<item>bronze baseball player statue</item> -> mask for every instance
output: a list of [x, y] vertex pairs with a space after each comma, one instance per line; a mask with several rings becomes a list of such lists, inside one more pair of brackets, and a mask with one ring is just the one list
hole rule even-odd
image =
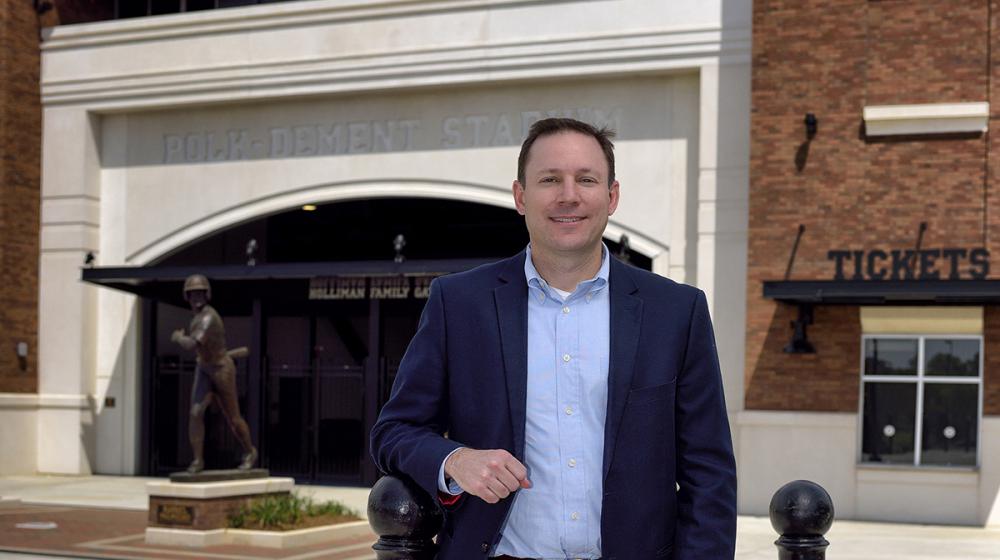
[[186, 335], [183, 329], [174, 330], [171, 340], [187, 350], [196, 350], [197, 363], [191, 398], [189, 425], [189, 436], [194, 458], [187, 471], [196, 474], [204, 469], [205, 412], [214, 398], [222, 410], [231, 429], [242, 446], [244, 453], [239, 469], [244, 470], [252, 468], [257, 458], [257, 450], [252, 444], [248, 426], [240, 414], [235, 377], [236, 371], [233, 358], [247, 356], [247, 348], [243, 347], [227, 351], [223, 321], [214, 308], [208, 304], [211, 298], [211, 290], [207, 277], [196, 273], [185, 280], [183, 293], [194, 314]]

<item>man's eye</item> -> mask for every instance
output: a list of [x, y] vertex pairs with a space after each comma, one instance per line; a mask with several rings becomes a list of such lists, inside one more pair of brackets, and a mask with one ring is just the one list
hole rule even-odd
[[556, 182], [558, 178], [554, 177], [544, 177], [539, 181], [544, 183], [547, 182]]
[[586, 183], [597, 183], [597, 179], [592, 177], [582, 177], [579, 182]]

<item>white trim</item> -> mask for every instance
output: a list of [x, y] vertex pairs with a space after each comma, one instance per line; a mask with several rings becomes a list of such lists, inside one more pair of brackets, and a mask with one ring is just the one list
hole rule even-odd
[[356, 521], [289, 531], [267, 531], [230, 528], [226, 530], [227, 540], [231, 544], [277, 549], [282, 549], [305, 546], [341, 539], [346, 539], [373, 535], [367, 520]]
[[724, 33], [716, 27], [702, 29], [643, 31], [604, 37], [591, 35], [544, 41], [462, 45], [400, 53], [396, 51], [362, 55], [290, 60], [264, 64], [241, 64], [171, 72], [151, 72], [147, 74], [110, 75], [81, 79], [57, 80], [43, 79], [41, 89], [43, 106], [80, 105], [105, 112], [162, 108], [185, 105], [271, 99], [297, 95], [324, 95], [377, 90], [381, 91], [463, 84], [490, 84], [502, 81], [659, 73], [667, 71], [689, 71], [724, 57], [727, 63], [749, 63], [750, 33]]
[[152, 545], [203, 547], [227, 544], [227, 529], [223, 528], [203, 531], [155, 527], [147, 527], [145, 531], [145, 543]]
[[38, 394], [37, 399], [39, 409], [59, 409], [90, 410], [91, 396], [80, 394]]
[[147, 492], [150, 497], [161, 497], [203, 499], [283, 492], [290, 492], [294, 486], [294, 479], [283, 477], [270, 477], [266, 478], [198, 483], [179, 483], [155, 481], [146, 483]]
[[0, 393], [0, 409], [25, 408], [38, 408], [38, 395], [34, 393], [23, 394], [17, 393]]
[[866, 106], [863, 110], [864, 123], [866, 136], [904, 135], [911, 134], [932, 134], [974, 132], [985, 132], [989, 115], [989, 102], [969, 102], [967, 103], [950, 103], [907, 105]]
[[856, 467], [855, 473], [856, 479], [860, 482], [874, 482], [888, 484], [915, 485], [932, 484], [976, 487], [979, 483], [979, 471], [973, 467], [923, 466], [916, 468], [906, 465], [861, 464]]
[[807, 427], [851, 429], [855, 428], [857, 413], [834, 412], [788, 411], [740, 410], [735, 414], [736, 422], [739, 426], [769, 427], [780, 426], [801, 428], [799, 427]]
[[141, 18], [126, 19], [44, 28], [42, 51], [59, 50], [141, 40], [156, 40], [174, 37], [235, 32], [265, 29], [277, 26], [309, 26], [365, 18], [397, 18], [450, 10], [488, 9], [527, 4], [541, 4], [544, 0], [318, 0], [310, 2], [259, 5], [219, 10], [198, 11]]
[[[625, 75], [695, 70], [707, 64], [750, 64], [752, 32], [748, 23], [738, 27], [714, 22], [651, 22], [637, 18], [623, 19], [624, 26], [586, 31], [558, 30], [519, 36], [489, 26], [494, 13], [501, 21], [509, 10], [520, 10], [533, 17], [574, 4], [568, 0], [314, 0], [55, 27], [43, 30], [41, 92], [44, 106], [72, 104], [103, 112], [159, 108], [195, 104], [380, 90], [384, 91], [453, 84], [494, 84], [501, 81], [566, 77]], [[485, 27], [481, 33], [455, 36], [451, 41], [428, 29], [427, 36], [398, 43], [383, 41], [340, 47], [304, 44], [304, 50], [269, 49], [269, 40], [280, 46], [288, 29], [301, 28], [322, 34], [354, 29], [359, 21], [371, 21], [373, 26], [406, 27], [417, 18], [431, 19], [440, 15], [465, 19], [467, 25]], [[203, 62], [189, 56], [191, 47], [204, 37], [217, 37], [232, 54], [207, 57]], [[113, 65], [114, 57], [142, 58], [142, 50], [154, 45], [164, 59], [150, 66]], [[248, 46], [271, 55], [249, 57], [237, 52]]]
[[[285, 191], [253, 200], [240, 201], [227, 209], [206, 217], [202, 217], [157, 239], [126, 257], [126, 264], [141, 266], [199, 239], [238, 224], [301, 206], [307, 203], [313, 204], [362, 199], [405, 197], [434, 198], [471, 202], [513, 209], [514, 205], [509, 192], [485, 185], [387, 179], [383, 181], [323, 184]], [[669, 247], [621, 223], [616, 222], [612, 216], [609, 220], [604, 236], [615, 241], [624, 233], [628, 234], [631, 248], [651, 258], [669, 252]]]
[[[170, 546], [201, 547], [230, 544], [282, 550], [366, 536], [375, 538], [366, 520], [287, 531], [268, 531], [225, 528], [209, 530], [200, 530], [157, 527], [147, 527], [145, 534], [145, 543]], [[322, 556], [353, 551], [371, 551], [370, 541], [325, 548], [320, 552]], [[96, 548], [138, 551], [143, 550], [132, 547], [110, 547], [106, 545], [114, 539], [81, 544], [87, 548]], [[206, 554], [206, 557], [235, 558], [230, 556]], [[312, 557], [318, 553], [314, 553], [291, 558]]]
[[914, 466], [920, 466], [922, 455], [922, 441], [924, 386], [925, 342], [922, 337], [918, 340], [916, 394], [916, 401], [914, 425]]

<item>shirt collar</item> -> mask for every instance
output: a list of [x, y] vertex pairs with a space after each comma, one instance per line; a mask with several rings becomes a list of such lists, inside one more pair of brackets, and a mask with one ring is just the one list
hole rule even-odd
[[[579, 283], [576, 288], [566, 300], [581, 294], [590, 294], [604, 288], [608, 282], [610, 266], [610, 252], [602, 241], [602, 261], [600, 269], [593, 278]], [[525, 276], [528, 286], [540, 290], [543, 301], [546, 296], [560, 301], [564, 299], [542, 278], [533, 264], [530, 242], [526, 249], [526, 256], [524, 268]]]

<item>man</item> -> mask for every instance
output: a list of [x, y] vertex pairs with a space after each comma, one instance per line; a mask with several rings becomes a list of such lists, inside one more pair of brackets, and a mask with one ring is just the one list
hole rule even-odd
[[382, 472], [406, 475], [445, 504], [445, 524], [438, 538], [440, 559], [500, 558], [641, 560], [651, 558], [723, 560], [733, 558], [735, 538], [735, 467], [713, 333], [703, 292], [613, 260], [600, 239], [619, 199], [610, 133], [572, 119], [547, 119], [534, 124], [522, 146], [512, 195], [529, 231], [530, 246], [514, 258], [435, 280], [417, 331], [400, 366], [392, 394], [372, 431], [372, 453]]
[[205, 435], [204, 416], [213, 399], [217, 399], [231, 429], [244, 449], [244, 455], [238, 469], [247, 470], [253, 466], [257, 458], [257, 450], [252, 444], [248, 427], [240, 413], [236, 388], [234, 356], [246, 355], [246, 347], [227, 351], [223, 321], [213, 307], [208, 304], [211, 294], [208, 278], [196, 273], [185, 280], [183, 293], [194, 314], [186, 335], [183, 329], [178, 329], [172, 333], [171, 340], [186, 350], [196, 350], [197, 363], [191, 398], [191, 406], [189, 418], [189, 437], [194, 457], [187, 470], [192, 474], [204, 470], [204, 441]]

